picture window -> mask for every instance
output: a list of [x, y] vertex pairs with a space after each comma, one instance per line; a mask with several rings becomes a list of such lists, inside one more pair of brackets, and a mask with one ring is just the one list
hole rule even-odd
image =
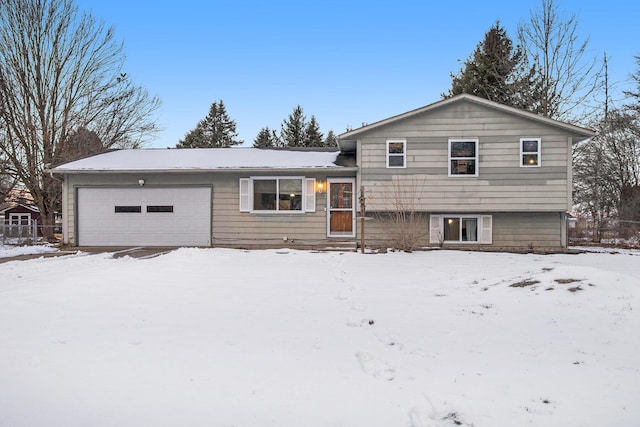
[[303, 178], [277, 178], [273, 179], [253, 179], [253, 211], [302, 211], [303, 183]]

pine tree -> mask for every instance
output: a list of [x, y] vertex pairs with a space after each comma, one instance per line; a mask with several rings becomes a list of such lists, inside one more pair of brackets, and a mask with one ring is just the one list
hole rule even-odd
[[185, 135], [184, 140], [179, 141], [175, 148], [220, 148], [229, 147], [233, 145], [242, 144], [242, 141], [236, 139], [238, 135], [235, 121], [230, 118], [226, 111], [226, 108], [222, 100], [212, 103], [208, 115], [198, 123], [196, 127]]
[[294, 108], [292, 113], [283, 122], [281, 126], [281, 139], [284, 146], [291, 147], [299, 147], [305, 145], [306, 137], [306, 127], [307, 129], [306, 119], [302, 107], [299, 105]]
[[624, 91], [624, 94], [631, 98], [632, 103], [628, 104], [626, 107], [636, 112], [640, 118], [640, 55], [635, 57], [638, 67], [635, 73], [631, 75], [631, 78], [636, 85], [636, 89], [631, 91]]
[[309, 122], [307, 123], [305, 131], [305, 137], [304, 146], [311, 147], [323, 147], [324, 145], [323, 136], [316, 118], [312, 115]]
[[498, 20], [485, 35], [484, 40], [478, 44], [473, 54], [465, 61], [464, 66], [457, 75], [452, 75], [452, 87], [445, 97], [449, 97], [463, 93], [467, 93], [504, 104], [536, 112], [538, 108], [535, 73], [532, 69], [527, 69], [522, 51], [519, 47], [514, 48], [511, 40]]
[[324, 142], [324, 146], [329, 147], [337, 147], [337, 138], [332, 130], [329, 130], [326, 137]]
[[276, 131], [271, 129], [268, 126], [261, 129], [255, 139], [253, 145], [254, 148], [272, 148], [279, 147], [281, 144], [280, 139], [277, 134]]

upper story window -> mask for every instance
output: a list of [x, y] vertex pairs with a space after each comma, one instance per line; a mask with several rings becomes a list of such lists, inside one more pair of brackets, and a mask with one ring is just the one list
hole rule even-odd
[[478, 176], [478, 139], [450, 139], [448, 147], [449, 169], [449, 176]]
[[539, 167], [541, 162], [541, 138], [522, 138], [520, 141], [520, 167]]
[[386, 150], [387, 168], [406, 168], [406, 139], [393, 139], [391, 140], [387, 140], [386, 145]]

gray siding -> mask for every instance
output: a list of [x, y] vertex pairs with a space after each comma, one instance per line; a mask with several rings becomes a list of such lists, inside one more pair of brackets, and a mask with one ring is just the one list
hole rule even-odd
[[[479, 212], [479, 213], [492, 216], [492, 245], [445, 243], [444, 248], [473, 248], [484, 249], [488, 247], [495, 249], [558, 249], [564, 247], [563, 232], [565, 221], [563, 213], [536, 212], [516, 212], [512, 213], [492, 212]], [[367, 245], [374, 246], [389, 247], [392, 240], [399, 234], [398, 227], [388, 214], [372, 212], [366, 215], [374, 219], [366, 222], [366, 229], [365, 233]], [[440, 245], [429, 243], [429, 226], [430, 214], [453, 213], [451, 212], [433, 212], [429, 213], [417, 213], [414, 221], [408, 228], [413, 235], [419, 237], [420, 246], [427, 247]], [[468, 212], [472, 214], [477, 212]]]
[[[567, 134], [558, 128], [513, 115], [482, 105], [464, 102], [446, 106], [362, 133], [358, 146], [361, 170], [360, 184], [365, 186], [372, 209], [388, 209], [388, 198], [395, 198], [397, 193], [406, 198], [406, 191], [414, 193], [415, 208], [424, 211], [444, 210], [455, 212], [481, 209], [488, 211], [567, 211], [570, 207], [570, 166], [571, 140]], [[448, 142], [449, 138], [479, 138], [479, 177], [448, 177]], [[541, 137], [541, 167], [520, 168], [520, 137]], [[407, 167], [403, 169], [386, 169], [386, 139], [403, 138], [407, 140]]]
[[[316, 194], [316, 211], [297, 214], [258, 214], [239, 211], [239, 179], [254, 176], [304, 176], [326, 182], [327, 177], [353, 177], [355, 173], [335, 172], [289, 172], [277, 171], [272, 173], [256, 172], [239, 173], [235, 172], [205, 173], [168, 173], [160, 174], [138, 173], [112, 173], [66, 174], [63, 189], [63, 231], [65, 243], [76, 244], [76, 215], [75, 196], [77, 187], [136, 187], [139, 179], [145, 179], [145, 187], [185, 186], [204, 185], [212, 187], [212, 204], [211, 225], [213, 246], [236, 245], [272, 245], [286, 243], [304, 245], [320, 244], [332, 240], [327, 238], [326, 194]], [[282, 239], [287, 237], [287, 243]]]

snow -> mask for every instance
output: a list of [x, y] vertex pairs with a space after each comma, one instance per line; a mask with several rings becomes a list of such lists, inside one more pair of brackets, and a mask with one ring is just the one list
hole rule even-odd
[[261, 169], [340, 168], [335, 163], [339, 152], [275, 150], [238, 147], [238, 148], [192, 149], [129, 149], [112, 151], [72, 162], [53, 168], [53, 172], [121, 171], [167, 171], [192, 170], [245, 169]]
[[0, 245], [0, 258], [6, 258], [19, 256], [26, 255], [33, 255], [58, 251], [55, 247], [43, 245], [16, 246], [6, 246]]
[[[545, 255], [445, 251], [375, 254], [281, 250], [253, 251], [185, 248], [151, 259], [115, 258], [110, 254], [80, 254], [0, 264], [0, 425], [30, 426], [51, 425], [78, 426], [430, 426], [567, 426], [640, 425], [640, 315], [640, 251]], [[539, 283], [520, 287], [510, 286], [527, 281]]]

